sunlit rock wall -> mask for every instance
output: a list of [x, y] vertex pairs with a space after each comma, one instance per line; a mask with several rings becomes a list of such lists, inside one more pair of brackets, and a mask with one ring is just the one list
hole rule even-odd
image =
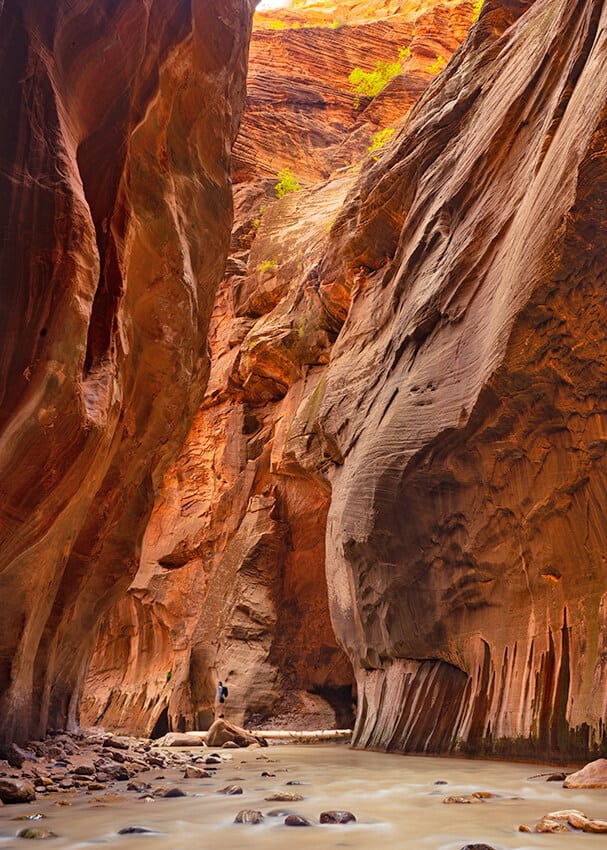
[[467, 43], [423, 97], [395, 145], [360, 182], [339, 214], [319, 277], [322, 287], [356, 285], [352, 307], [332, 354], [318, 416], [321, 444], [335, 464], [327, 534], [328, 583], [333, 624], [355, 667], [359, 690], [356, 745], [399, 750], [472, 750], [569, 758], [603, 746], [607, 706], [607, 523], [607, 348], [605, 344], [607, 231], [607, 7], [597, 0], [488, 1]]
[[207, 330], [216, 286], [223, 274], [231, 223], [230, 152], [242, 109], [252, 4], [247, 0], [137, 3], [132, 0], [59, 0], [47, 4], [24, 0], [0, 2], [0, 232], [1, 236], [0, 377], [0, 741], [37, 735], [76, 722], [84, 666], [93, 647], [98, 619], [129, 584], [138, 566], [141, 540], [163, 473], [186, 435], [208, 377]]

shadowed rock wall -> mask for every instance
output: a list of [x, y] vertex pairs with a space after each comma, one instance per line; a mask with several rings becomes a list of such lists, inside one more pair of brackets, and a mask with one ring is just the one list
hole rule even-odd
[[504, 752], [568, 758], [595, 751], [603, 745], [607, 715], [606, 625], [607, 373], [605, 274], [607, 226], [607, 9], [603, 2], [555, 0], [513, 3], [488, 0], [468, 42], [417, 105], [399, 141], [360, 182], [341, 211], [320, 275], [322, 286], [358, 284], [349, 315], [333, 351], [318, 415], [322, 443], [335, 462], [327, 534], [327, 574], [333, 624], [357, 671], [360, 702], [355, 744], [397, 750]]
[[216, 286], [223, 274], [231, 221], [230, 152], [242, 107], [251, 11], [249, 0], [159, 2], [65, 0], [44, 4], [22, 0], [0, 2], [0, 170], [1, 298], [0, 313], [0, 595], [3, 607], [0, 623], [0, 740], [21, 739], [75, 723], [84, 669], [94, 643], [97, 620], [129, 584], [137, 568], [142, 536], [165, 468], [180, 447], [205, 386], [209, 367], [205, 340]]
[[[376, 129], [402, 124], [417, 95], [435, 78], [429, 67], [440, 53], [449, 57], [464, 37], [473, 15], [471, 2], [359, 4], [350, 0], [348, 21], [333, 29], [335, 4], [322, 2], [314, 12], [281, 10], [257, 17], [253, 35], [247, 111], [234, 153], [236, 180], [236, 213], [229, 273], [220, 289], [211, 326], [212, 369], [207, 393], [180, 457], [169, 471], [145, 536], [140, 570], [127, 595], [105, 619], [87, 683], [84, 721], [132, 732], [205, 727], [211, 718], [217, 678], [227, 681], [231, 693], [224, 710], [229, 720], [301, 728], [319, 728], [352, 723], [352, 669], [333, 632], [328, 611], [324, 543], [331, 489], [317, 441], [304, 435], [317, 412], [314, 404], [335, 337], [349, 309], [349, 286], [319, 291], [318, 268], [330, 241], [332, 226], [347, 193], [373, 161], [367, 150]], [[402, 70], [375, 99], [356, 105], [348, 77], [354, 66], [373, 69], [377, 61], [395, 61], [399, 45], [412, 47]], [[291, 164], [304, 186], [278, 201], [274, 189], [278, 170]], [[267, 21], [279, 15], [286, 29], [268, 30]], [[311, 398], [311, 412], [300, 421], [299, 410]], [[334, 172], [330, 180], [318, 183], [320, 176]], [[303, 447], [294, 449], [299, 434]]]

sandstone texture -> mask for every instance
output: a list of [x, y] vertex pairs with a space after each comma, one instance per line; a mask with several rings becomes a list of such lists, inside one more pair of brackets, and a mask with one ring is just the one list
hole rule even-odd
[[[333, 4], [300, 5], [284, 15], [289, 27], [271, 31], [263, 15], [254, 29], [247, 112], [235, 153], [235, 224], [227, 276], [218, 294], [210, 330], [212, 365], [208, 388], [181, 455], [167, 473], [143, 542], [140, 570], [126, 596], [106, 616], [89, 674], [83, 720], [134, 733], [161, 735], [169, 730], [207, 728], [211, 724], [217, 679], [228, 684], [230, 694], [222, 709], [226, 719], [239, 725], [300, 729], [348, 728], [352, 723], [353, 671], [331, 625], [325, 571], [325, 533], [331, 493], [332, 454], [319, 444], [316, 420], [332, 347], [349, 309], [351, 281], [321, 281], [317, 271], [333, 240], [332, 228], [347, 195], [376, 161], [367, 151], [374, 132], [390, 124], [401, 125], [417, 95], [437, 76], [427, 68], [440, 54], [450, 57], [472, 20], [472, 3], [396, 3], [373, 5], [347, 3], [352, 22], [331, 28]], [[372, 69], [378, 59], [389, 61], [408, 43], [412, 52], [400, 74], [375, 98], [356, 107], [347, 75], [357, 65]], [[278, 200], [274, 189], [279, 169], [291, 165], [304, 188]]]
[[586, 765], [580, 770], [568, 775], [564, 781], [563, 786], [567, 788], [607, 788], [607, 759], [601, 758], [593, 761]]
[[179, 449], [203, 393], [209, 369], [206, 338], [215, 289], [223, 274], [231, 224], [230, 152], [242, 108], [252, 3], [247, 0], [157, 2], [65, 0], [44, 4], [26, 0], [0, 2], [0, 198], [2, 305], [0, 309], [0, 599], [0, 740], [21, 740], [76, 723], [84, 669], [94, 644], [98, 619], [128, 586], [138, 567], [142, 536], [167, 465]]
[[602, 2], [487, 2], [465, 45], [416, 106], [402, 134], [351, 193], [334, 224], [332, 241], [318, 273], [321, 288], [357, 286], [347, 320], [333, 349], [315, 421], [326, 456], [332, 461], [332, 497], [327, 526], [327, 574], [333, 624], [357, 671], [359, 707], [354, 739], [357, 746], [412, 751], [518, 752], [565, 759], [605, 747], [607, 526], [603, 517], [607, 486], [605, 389], [607, 357], [603, 331], [607, 316], [605, 295], [607, 138], [607, 10]]
[[209, 747], [220, 747], [230, 742], [235, 744], [239, 747], [246, 747], [252, 744], [260, 744], [263, 740], [249, 733], [244, 729], [222, 719], [217, 719], [211, 726], [208, 731], [206, 738], [206, 745]]
[[[252, 37], [246, 108], [241, 132], [234, 148], [234, 176], [237, 183], [275, 177], [279, 169], [289, 165], [306, 184], [327, 178], [337, 169], [360, 161], [375, 132], [399, 123], [437, 73], [432, 69], [438, 57], [448, 60], [467, 34], [472, 16], [472, 3], [453, 0], [414, 2], [404, 0], [337, 4], [325, 1], [317, 3], [294, 3], [290, 9], [259, 13]], [[362, 98], [357, 109], [348, 76], [356, 66], [371, 73], [379, 62], [396, 62], [400, 49], [408, 49], [402, 73], [393, 79], [375, 99]]]

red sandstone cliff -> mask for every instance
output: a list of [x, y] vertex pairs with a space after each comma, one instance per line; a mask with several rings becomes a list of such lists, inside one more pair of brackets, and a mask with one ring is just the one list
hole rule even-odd
[[[308, 481], [332, 494], [325, 539], [332, 624], [355, 669], [359, 698], [356, 744], [389, 749], [442, 751], [460, 749], [571, 758], [602, 746], [607, 717], [606, 692], [605, 440], [606, 310], [603, 287], [606, 241], [607, 11], [600, 0], [488, 0], [465, 46], [417, 105], [403, 130], [352, 186], [349, 177], [290, 196], [265, 211], [246, 274], [239, 272], [232, 298], [220, 299], [215, 327], [227, 324], [216, 354], [216, 373], [202, 418], [241, 391], [242, 407], [216, 425], [226, 441], [204, 453], [205, 499], [180, 502], [179, 464], [163, 493], [175, 512], [221, 516], [234, 475], [256, 476], [263, 453], [274, 479]], [[259, 546], [270, 523], [285, 521], [276, 510], [276, 491], [260, 492], [244, 488], [243, 516], [258, 524]], [[255, 601], [233, 611], [232, 635], [246, 643], [265, 591], [255, 584]], [[193, 652], [195, 682], [205, 682], [222, 655]], [[184, 535], [178, 534], [165, 564], [195, 563]], [[268, 257], [277, 257], [276, 271], [253, 286], [252, 270]], [[259, 645], [274, 628], [277, 607], [258, 626]], [[252, 561], [229, 562], [248, 580]], [[191, 680], [187, 664], [179, 685], [186, 690]], [[146, 588], [134, 586], [130, 595], [142, 601]], [[168, 639], [166, 659], [176, 655]], [[229, 439], [233, 429], [247, 441]], [[191, 584], [201, 585], [193, 567]]]
[[242, 106], [251, 12], [249, 0], [174, 2], [117, 2], [4, 0], [0, 5], [0, 211], [2, 304], [0, 308], [0, 599], [0, 741], [35, 736], [76, 721], [85, 663], [93, 647], [98, 619], [127, 588], [138, 566], [142, 535], [165, 470], [186, 435], [208, 377], [206, 337], [216, 286], [223, 274], [231, 223], [230, 152]]
[[[284, 14], [302, 25], [281, 30], [267, 30], [268, 16], [261, 18], [252, 40], [248, 106], [234, 156], [236, 185], [236, 223], [229, 273], [220, 290], [211, 326], [212, 369], [207, 394], [180, 457], [167, 475], [143, 543], [141, 568], [127, 595], [105, 619], [88, 681], [83, 720], [133, 732], [204, 726], [210, 720], [216, 679], [227, 679], [231, 692], [225, 711], [231, 720], [314, 727], [350, 722], [353, 673], [331, 627], [325, 575], [325, 528], [332, 490], [325, 470], [330, 460], [304, 432], [313, 421], [333, 343], [349, 308], [349, 287], [321, 285], [316, 271], [331, 242], [331, 228], [348, 192], [375, 160], [366, 152], [375, 130], [402, 123], [415, 98], [435, 78], [429, 67], [439, 54], [448, 58], [464, 36], [472, 16], [472, 3], [392, 3], [370, 16], [362, 4], [350, 2], [352, 21], [333, 29], [320, 11]], [[412, 51], [401, 73], [375, 99], [356, 108], [347, 75], [357, 64], [372, 70], [377, 60], [392, 60], [406, 44]], [[291, 164], [305, 188], [277, 201], [274, 190], [278, 170]], [[302, 424], [301, 405], [309, 396], [311, 406]]]
[[322, 286], [357, 287], [349, 315], [333, 351], [313, 427], [334, 464], [327, 536], [328, 582], [333, 623], [356, 668], [360, 703], [355, 739], [358, 745], [403, 750], [447, 750], [458, 748], [569, 758], [604, 746], [607, 678], [605, 659], [607, 584], [605, 508], [607, 488], [605, 387], [607, 360], [603, 329], [607, 320], [604, 273], [607, 250], [607, 8], [603, 2], [556, 0], [514, 3], [489, 0], [465, 47], [417, 105], [396, 145], [361, 180], [341, 211], [318, 276]]

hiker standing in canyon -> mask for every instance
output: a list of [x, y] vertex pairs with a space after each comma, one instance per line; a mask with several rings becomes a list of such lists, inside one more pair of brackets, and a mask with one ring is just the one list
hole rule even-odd
[[217, 688], [215, 702], [215, 719], [224, 717], [223, 710], [223, 705], [228, 696], [228, 688], [224, 686], [221, 680], [219, 680]]

